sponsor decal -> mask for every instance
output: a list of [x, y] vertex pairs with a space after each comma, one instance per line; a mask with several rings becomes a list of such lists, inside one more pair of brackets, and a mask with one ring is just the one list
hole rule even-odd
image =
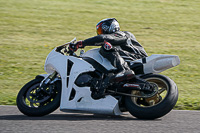
[[102, 29], [105, 31], [106, 31], [110, 28], [106, 25], [102, 25]]
[[137, 84], [131, 84], [127, 83], [122, 86], [124, 87], [141, 87]]
[[112, 45], [108, 42], [104, 41], [104, 48], [105, 50], [109, 50], [112, 49]]

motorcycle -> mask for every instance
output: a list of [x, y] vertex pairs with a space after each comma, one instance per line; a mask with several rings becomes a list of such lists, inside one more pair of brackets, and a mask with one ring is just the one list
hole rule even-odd
[[[130, 79], [117, 83], [106, 85], [105, 79], [111, 74], [116, 74], [116, 68], [105, 58], [99, 53], [99, 48], [92, 49], [85, 52], [81, 50], [79, 55], [75, 52], [68, 49], [69, 44], [74, 45], [77, 39], [75, 38], [68, 43], [57, 47], [52, 50], [47, 57], [44, 68], [47, 74], [38, 75], [32, 80], [23, 86], [19, 92], [16, 100], [18, 109], [24, 114], [28, 116], [43, 116], [53, 112], [60, 107], [60, 111], [77, 113], [84, 112], [96, 114], [95, 113], [110, 115], [122, 115], [123, 113], [128, 111], [131, 115], [139, 119], [154, 119], [162, 117], [171, 111], [175, 105], [178, 99], [178, 89], [174, 81], [168, 77], [157, 73], [159, 73], [180, 64], [180, 60], [178, 56], [174, 55], [168, 55], [154, 54], [145, 58], [133, 60], [128, 57], [123, 57], [130, 67], [135, 73], [137, 77], [147, 82], [153, 86], [152, 91], [147, 91], [140, 88], [134, 80]], [[98, 92], [98, 85], [105, 86], [105, 96], [96, 100], [93, 95]]]

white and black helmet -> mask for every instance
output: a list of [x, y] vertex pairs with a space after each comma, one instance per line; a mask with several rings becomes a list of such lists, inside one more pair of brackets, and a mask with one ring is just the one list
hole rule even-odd
[[96, 27], [97, 33], [98, 35], [103, 34], [108, 34], [113, 33], [120, 30], [120, 27], [118, 21], [114, 18], [106, 18], [108, 19], [104, 19], [97, 23]]

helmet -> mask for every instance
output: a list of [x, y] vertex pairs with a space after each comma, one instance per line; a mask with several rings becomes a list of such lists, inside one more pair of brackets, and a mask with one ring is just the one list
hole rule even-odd
[[114, 18], [106, 18], [108, 19], [104, 19], [97, 23], [96, 27], [97, 33], [97, 35], [104, 34], [108, 34], [113, 33], [120, 30], [120, 27], [118, 21]]

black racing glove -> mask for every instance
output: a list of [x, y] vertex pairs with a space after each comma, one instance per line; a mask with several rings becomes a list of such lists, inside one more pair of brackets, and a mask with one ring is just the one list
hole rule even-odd
[[72, 51], [76, 52], [78, 49], [79, 48], [84, 48], [83, 43], [82, 45], [82, 41], [79, 41], [74, 44], [72, 43], [69, 44], [69, 49]]

